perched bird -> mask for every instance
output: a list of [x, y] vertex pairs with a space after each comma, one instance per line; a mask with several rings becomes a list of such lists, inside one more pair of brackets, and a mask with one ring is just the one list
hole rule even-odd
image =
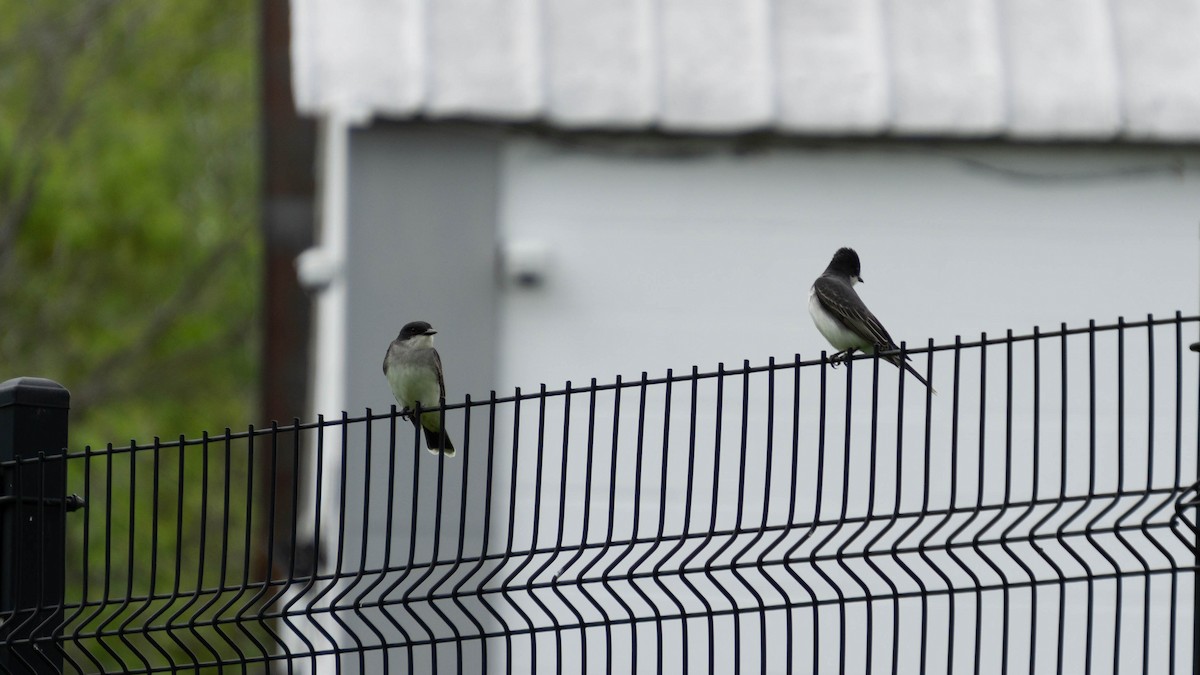
[[[383, 364], [383, 370], [395, 399], [416, 426], [418, 421], [412, 411], [418, 402], [424, 410], [444, 404], [445, 394], [443, 371], [439, 355], [432, 345], [434, 331], [429, 323], [421, 321], [407, 323], [389, 346]], [[443, 411], [434, 410], [429, 412], [422, 412], [420, 422], [429, 451], [436, 454], [439, 450], [447, 456], [453, 456], [456, 450], [442, 426]]]
[[[853, 249], [843, 247], [836, 252], [823, 274], [815, 280], [810, 292], [809, 311], [819, 332], [839, 351], [830, 357], [835, 361], [848, 357], [856, 351], [872, 354], [877, 344], [882, 351], [895, 351], [899, 349], [887, 331], [862, 301], [852, 286], [861, 281], [859, 257]], [[932, 390], [926, 379], [896, 353], [881, 357], [899, 367], [903, 367], [921, 383]]]

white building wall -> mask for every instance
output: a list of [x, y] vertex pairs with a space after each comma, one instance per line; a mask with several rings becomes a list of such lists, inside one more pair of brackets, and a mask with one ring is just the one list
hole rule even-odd
[[896, 339], [921, 347], [928, 337], [940, 343], [1033, 328], [1141, 318], [1200, 309], [1200, 172], [1200, 153], [1185, 150], [931, 145], [802, 146], [734, 154], [716, 143], [610, 146], [564, 145], [524, 138], [508, 142], [503, 149], [501, 241], [538, 241], [547, 245], [552, 265], [542, 289], [508, 288], [501, 297], [500, 388], [637, 374], [768, 358], [817, 357], [827, 346], [807, 315], [808, 288], [839, 246], [855, 247], [864, 265], [860, 293]]

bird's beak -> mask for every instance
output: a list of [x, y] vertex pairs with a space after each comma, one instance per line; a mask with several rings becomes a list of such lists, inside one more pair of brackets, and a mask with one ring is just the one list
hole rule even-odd
[[438, 332], [436, 331], [431, 329], [426, 331], [422, 334], [429, 336], [434, 335]]
[[865, 283], [861, 276], [858, 276], [857, 279], [859, 283]]

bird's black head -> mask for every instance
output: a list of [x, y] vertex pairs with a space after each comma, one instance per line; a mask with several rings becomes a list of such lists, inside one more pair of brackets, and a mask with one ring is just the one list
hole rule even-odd
[[827, 271], [836, 272], [848, 276], [852, 279], [861, 282], [861, 268], [858, 254], [853, 249], [846, 247], [842, 247], [836, 252], [828, 266]]
[[397, 339], [402, 341], [407, 340], [420, 335], [432, 335], [436, 334], [429, 323], [422, 321], [416, 321], [405, 324], [399, 334]]

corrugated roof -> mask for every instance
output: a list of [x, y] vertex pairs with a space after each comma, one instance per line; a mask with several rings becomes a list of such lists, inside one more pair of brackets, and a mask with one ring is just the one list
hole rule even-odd
[[1176, 141], [1200, 139], [1200, 0], [692, 0], [292, 0], [294, 90], [300, 110], [393, 118], [474, 118], [507, 122], [541, 122], [564, 128], [730, 133], [771, 130], [780, 133], [1100, 140], [1115, 138]]

